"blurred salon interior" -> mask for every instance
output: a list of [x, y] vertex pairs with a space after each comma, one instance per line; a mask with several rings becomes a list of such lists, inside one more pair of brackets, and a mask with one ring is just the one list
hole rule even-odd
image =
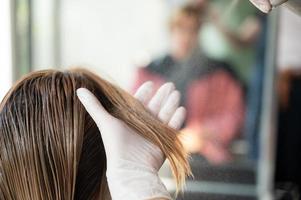
[[[263, 13], [246, 0], [72, 0], [0, 0], [0, 100], [14, 82], [24, 75], [32, 71], [51, 68], [62, 69], [77, 66], [83, 67], [101, 75], [126, 90], [132, 93], [145, 81], [153, 81], [156, 89], [166, 82], [173, 82], [182, 95], [181, 105], [187, 108], [187, 118], [179, 133], [179, 137], [186, 150], [191, 154], [190, 163], [194, 177], [188, 178], [184, 191], [176, 197], [180, 200], [253, 200], [257, 199], [301, 200], [301, 130], [301, 7], [301, 3], [294, 6], [284, 5], [275, 8], [268, 14]], [[170, 193], [175, 193], [175, 185], [168, 165], [164, 164], [160, 171], [160, 176]]]

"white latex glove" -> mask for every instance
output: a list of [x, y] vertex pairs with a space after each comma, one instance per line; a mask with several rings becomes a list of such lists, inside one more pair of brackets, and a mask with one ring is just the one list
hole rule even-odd
[[[165, 158], [160, 149], [139, 135], [122, 121], [114, 117], [107, 112], [93, 94], [85, 88], [79, 88], [77, 92], [78, 97], [99, 128], [105, 148], [107, 159], [107, 170], [106, 174], [110, 192], [113, 200], [121, 200], [166, 199], [171, 199], [170, 195], [158, 176], [158, 171], [164, 162]], [[145, 105], [154, 115], [159, 117], [163, 122], [174, 128], [180, 128], [185, 118], [186, 112], [183, 107], [179, 107], [180, 93], [176, 91], [174, 85], [171, 83], [164, 84], [151, 99], [152, 91], [152, 82], [146, 82], [136, 92], [135, 97]]]

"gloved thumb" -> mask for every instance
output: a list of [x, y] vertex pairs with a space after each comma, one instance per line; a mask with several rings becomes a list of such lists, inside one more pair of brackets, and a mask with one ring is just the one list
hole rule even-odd
[[85, 108], [86, 110], [100, 129], [101, 129], [101, 124], [109, 121], [113, 119], [114, 117], [108, 113], [101, 103], [99, 101], [88, 89], [84, 88], [80, 88], [76, 91], [79, 99]]

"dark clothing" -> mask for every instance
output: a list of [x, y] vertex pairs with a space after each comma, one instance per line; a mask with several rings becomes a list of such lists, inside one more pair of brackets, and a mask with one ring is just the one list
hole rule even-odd
[[[182, 93], [180, 94], [186, 94], [187, 88], [193, 81], [200, 79], [213, 73], [218, 70], [222, 70], [229, 74], [234, 80], [241, 84], [242, 84], [237, 75], [231, 68], [227, 63], [211, 59], [199, 52], [196, 52], [191, 58], [185, 61], [180, 62], [176, 62], [169, 54], [165, 56], [155, 60], [149, 64], [145, 69], [151, 73], [158, 74], [163, 77], [166, 81], [173, 82], [178, 90]], [[182, 98], [182, 104], [184, 105], [186, 101], [186, 96], [184, 95]], [[242, 85], [243, 91], [245, 86]]]

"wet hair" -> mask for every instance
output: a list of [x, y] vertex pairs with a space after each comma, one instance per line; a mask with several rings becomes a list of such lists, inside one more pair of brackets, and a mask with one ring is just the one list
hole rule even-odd
[[0, 199], [13, 200], [34, 199], [62, 199], [66, 200], [77, 199], [83, 200], [92, 199], [110, 199], [110, 196], [105, 176], [106, 168], [106, 157], [100, 133], [95, 123], [85, 110], [76, 95], [76, 89], [84, 87], [92, 91], [108, 112], [115, 117], [123, 121], [130, 127], [147, 140], [158, 146], [169, 161], [174, 176], [179, 189], [183, 185], [185, 178], [190, 172], [187, 156], [178, 138], [175, 130], [162, 123], [147, 110], [142, 104], [129, 94], [120, 88], [86, 70], [77, 69], [65, 71], [49, 70], [34, 72], [23, 78], [12, 87], [1, 103], [0, 108]]

